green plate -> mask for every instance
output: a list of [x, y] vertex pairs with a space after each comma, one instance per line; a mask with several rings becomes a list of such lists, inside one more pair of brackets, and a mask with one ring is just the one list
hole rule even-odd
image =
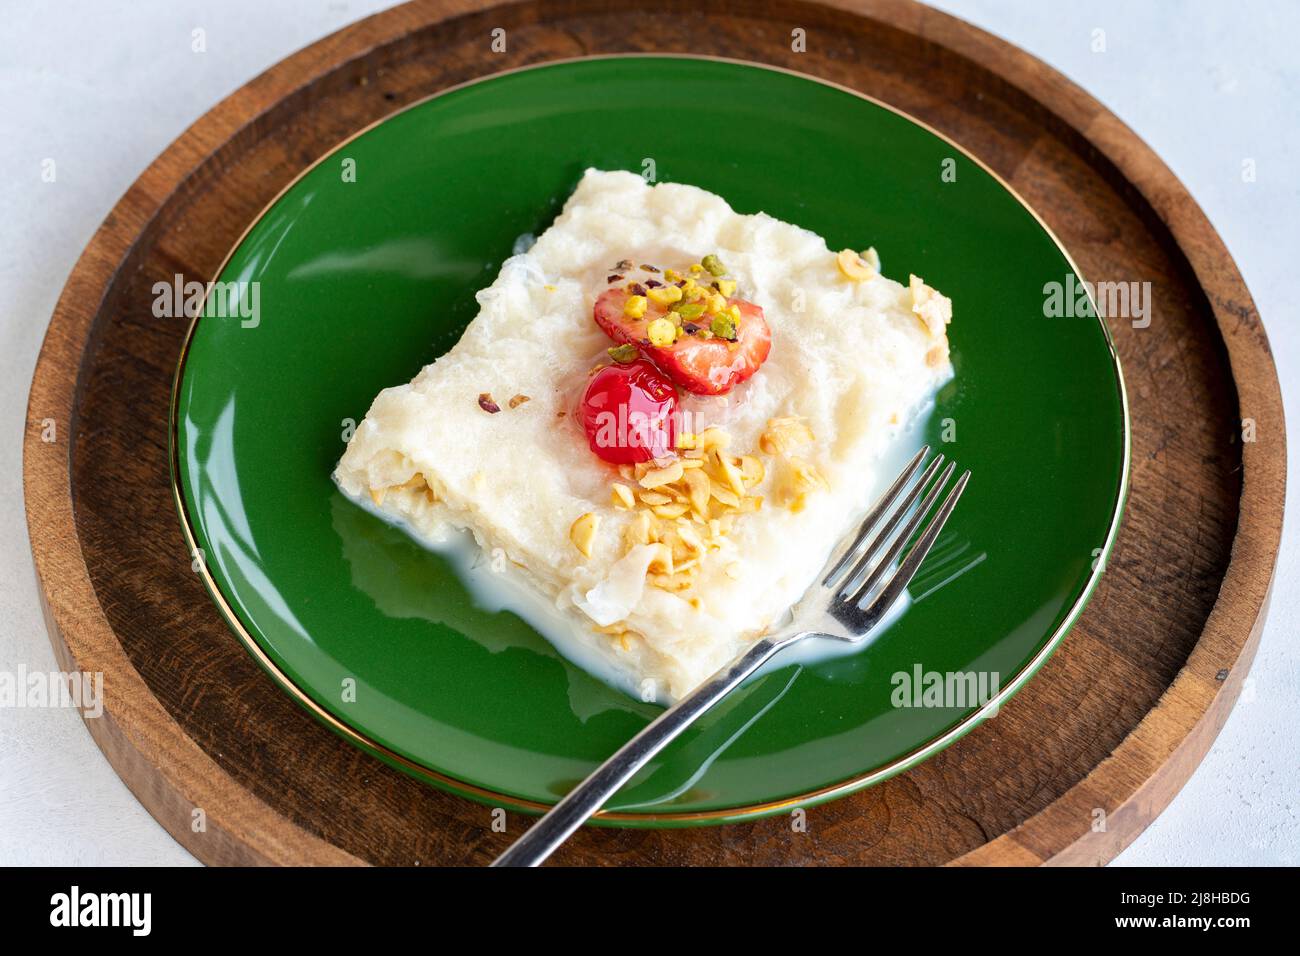
[[1127, 480], [1127, 411], [1113, 347], [1096, 316], [1047, 317], [1045, 289], [1074, 280], [1071, 260], [1028, 207], [980, 163], [931, 130], [854, 92], [782, 71], [731, 62], [681, 57], [623, 56], [544, 65], [482, 80], [408, 108], [352, 139], [307, 171], [257, 221], [221, 270], [221, 282], [259, 283], [255, 322], [209, 297], [178, 370], [173, 409], [174, 478], [181, 519], [213, 596], [236, 633], [280, 685], [331, 727], [378, 757], [434, 783], [492, 804], [536, 811], [553, 802], [658, 712], [574, 668], [517, 616], [478, 609], [446, 562], [341, 497], [329, 477], [348, 436], [379, 390], [407, 380], [455, 342], [518, 236], [545, 230], [587, 167], [625, 169], [714, 190], [741, 212], [765, 212], [822, 234], [832, 248], [876, 246], [890, 276], [922, 275], [956, 303], [951, 335], [957, 378], [938, 395], [928, 438], [974, 474], [960, 506], [912, 587], [913, 607], [861, 653], [813, 666], [789, 665], [754, 679], [670, 747], [619, 794], [602, 820], [627, 825], [675, 825], [732, 820], [828, 799], [887, 777], [939, 750], [987, 716], [977, 703], [895, 707], [900, 675], [997, 673], [998, 703], [1033, 675], [1082, 608], [1116, 532]]

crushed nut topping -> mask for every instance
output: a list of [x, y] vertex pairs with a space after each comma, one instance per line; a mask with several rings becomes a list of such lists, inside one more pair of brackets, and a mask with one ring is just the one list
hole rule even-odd
[[[760, 439], [760, 449], [779, 460], [780, 467], [774, 481], [773, 494], [778, 503], [797, 513], [806, 506], [807, 495], [813, 491], [827, 487], [826, 481], [814, 465], [793, 453], [813, 443], [815, 438], [811, 430], [801, 418], [790, 416], [770, 419], [767, 429]], [[760, 468], [762, 463], [754, 462]]]
[[531, 400], [529, 396], [522, 394], [517, 394], [511, 398], [508, 403], [509, 408], [514, 409]]
[[428, 503], [433, 504], [439, 500], [438, 494], [435, 490], [426, 480], [422, 472], [416, 472], [411, 478], [401, 484], [369, 489], [370, 497], [376, 506], [381, 506], [389, 492], [411, 491], [418, 492], [422, 491]]
[[501, 411], [500, 407], [493, 399], [490, 393], [485, 392], [478, 395], [478, 406], [488, 413], [494, 414]]
[[592, 548], [601, 518], [597, 515], [589, 512], [578, 517], [572, 524], [569, 532], [570, 540], [583, 556], [590, 558], [592, 553]]
[[917, 316], [932, 338], [938, 338], [945, 335], [946, 325], [952, 321], [952, 301], [926, 284], [921, 278], [913, 274], [909, 278], [909, 286], [913, 301], [912, 310]]
[[608, 348], [607, 352], [613, 361], [619, 364], [629, 364], [637, 360], [640, 354], [636, 346], [629, 343], [624, 344]]
[[799, 417], [790, 416], [770, 419], [767, 424], [767, 429], [760, 438], [760, 447], [765, 453], [775, 456], [787, 456], [793, 449], [812, 443], [815, 439], [808, 425]]
[[[611, 496], [616, 508], [633, 512], [622, 533], [625, 552], [642, 545], [652, 545], [656, 549], [647, 571], [647, 584], [672, 593], [687, 592], [695, 583], [703, 556], [721, 550], [737, 516], [760, 510], [764, 498], [755, 491], [769, 470], [755, 455], [730, 455], [727, 450], [732, 437], [720, 428], [711, 427], [696, 435], [683, 433], [678, 436], [679, 457], [667, 463], [648, 462], [619, 466], [621, 480], [611, 483]], [[637, 635], [621, 622], [612, 636]], [[726, 572], [733, 577], [739, 575], [741, 566], [733, 561]], [[624, 482], [636, 482], [636, 492]]]
[[612, 486], [612, 501], [615, 507], [625, 510], [632, 510], [635, 506], [635, 501], [631, 489], [626, 485], [616, 481]]
[[[726, 277], [727, 269], [716, 254], [710, 254], [682, 271], [672, 268], [662, 269], [663, 282], [652, 278], [628, 282], [625, 287], [629, 297], [624, 301], [624, 315], [633, 319], [647, 318], [650, 305], [666, 310], [661, 319], [666, 325], [655, 325], [640, 344], [647, 347], [668, 347], [685, 336], [694, 336], [702, 340], [721, 339], [733, 344], [738, 343], [738, 330], [742, 320], [741, 308], [730, 300], [737, 292], [738, 280]], [[642, 265], [641, 270], [660, 273], [656, 266]], [[624, 275], [610, 275], [608, 281], [622, 280]]]
[[[851, 249], [845, 249], [837, 254], [836, 261], [840, 272], [847, 278], [855, 282], [868, 281], [875, 278], [879, 272], [879, 259], [874, 254], [874, 250], [870, 249], [861, 254]], [[875, 260], [874, 266], [867, 256], [872, 255]]]

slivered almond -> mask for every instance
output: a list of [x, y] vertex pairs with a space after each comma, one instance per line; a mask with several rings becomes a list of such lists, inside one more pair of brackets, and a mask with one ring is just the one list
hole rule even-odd
[[665, 575], [673, 575], [674, 569], [672, 550], [662, 542], [655, 545], [656, 551], [649, 564], [647, 570], [652, 573], [657, 571]]
[[696, 554], [703, 553], [706, 549], [704, 542], [700, 537], [694, 526], [687, 522], [680, 522], [677, 528], [677, 534], [682, 543], [689, 549]]
[[727, 456], [717, 454], [715, 463], [719, 474], [737, 496], [743, 496], [746, 490], [742, 473], [731, 461]]
[[752, 456], [742, 456], [740, 460], [740, 470], [746, 484], [751, 485], [760, 484], [765, 476], [765, 469], [761, 461]]
[[710, 480], [702, 470], [692, 469], [685, 472], [683, 477], [687, 490], [687, 494], [691, 504], [701, 514], [705, 515], [710, 495]]
[[706, 452], [716, 448], [725, 448], [729, 446], [731, 439], [730, 434], [715, 426], [708, 428], [697, 436], [696, 447]]
[[794, 457], [789, 459], [780, 484], [780, 494], [787, 508], [793, 512], [802, 511], [806, 504], [806, 495], [810, 492], [827, 486], [825, 480], [815, 466], [800, 458]]
[[692, 586], [693, 582], [689, 576], [683, 575], [677, 575], [659, 574], [652, 577], [652, 583], [663, 590], [675, 592], [685, 590]]
[[909, 278], [909, 287], [913, 301], [912, 310], [932, 338], [937, 338], [944, 334], [945, 327], [952, 319], [952, 301], [925, 283], [921, 278], [913, 274]]
[[779, 417], [768, 421], [766, 430], [760, 439], [760, 448], [769, 455], [786, 455], [800, 446], [811, 443], [816, 439], [804, 420], [797, 417]]
[[666, 505], [673, 500], [670, 496], [656, 491], [641, 491], [638, 496], [641, 502], [650, 506]]
[[651, 543], [651, 521], [652, 517], [649, 512], [641, 510], [636, 512], [632, 520], [625, 529], [625, 540], [629, 547]]
[[615, 482], [611, 487], [612, 501], [615, 507], [629, 510], [635, 507], [635, 501], [631, 489], [626, 485]]
[[649, 470], [639, 477], [639, 483], [643, 488], [651, 489], [678, 481], [682, 478], [684, 470], [679, 460], [664, 467]]
[[740, 504], [740, 500], [731, 489], [717, 482], [712, 482], [710, 486], [710, 490], [712, 497], [730, 508], [738, 508]]
[[870, 263], [852, 249], [845, 249], [837, 254], [837, 265], [841, 273], [846, 277], [856, 282], [867, 281], [875, 278], [878, 270], [872, 267]]
[[586, 557], [591, 557], [593, 544], [600, 520], [599, 516], [589, 512], [578, 517], [571, 526], [569, 534], [571, 542]]
[[654, 506], [652, 510], [656, 516], [668, 519], [675, 519], [685, 515], [689, 507], [686, 504], [673, 502]]

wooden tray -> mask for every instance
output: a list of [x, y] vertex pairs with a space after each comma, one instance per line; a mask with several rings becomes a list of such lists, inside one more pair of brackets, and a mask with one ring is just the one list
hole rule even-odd
[[[585, 830], [556, 856], [564, 863], [714, 863], [995, 864], [1105, 862], [1135, 838], [1187, 780], [1228, 715], [1256, 649], [1279, 544], [1285, 476], [1284, 413], [1267, 339], [1244, 282], [1216, 233], [1180, 183], [1142, 141], [1084, 92], [1027, 54], [960, 21], [905, 0], [755, 3], [727, 16], [695, 3], [526, 2], [496, 7], [471, 0], [419, 0], [360, 22], [294, 55], [219, 104], [158, 158], [123, 197], [84, 252], [55, 311], [32, 384], [24, 458], [28, 520], [51, 639], [63, 668], [104, 672], [106, 714], [86, 723], [131, 790], [174, 837], [206, 863], [485, 863], [526, 827], [525, 818], [507, 817], [507, 833], [494, 832], [491, 809], [430, 789], [364, 755], [319, 726], [272, 685], [223, 624], [191, 568], [170, 498], [166, 433], [168, 396], [187, 321], [154, 318], [152, 285], [177, 274], [207, 281], [249, 222], [302, 168], [365, 124], [447, 86], [521, 65], [594, 53], [652, 50], [718, 55], [776, 64], [847, 85], [895, 105], [948, 134], [991, 165], [1034, 205], [1092, 279], [1152, 282], [1156, 312], [1149, 329], [1112, 321], [1133, 408], [1133, 469], [1127, 516], [1111, 565], [1087, 611], [1048, 665], [999, 715], [927, 763], [879, 786], [808, 812], [807, 832], [794, 832], [787, 818], [696, 830]], [[491, 50], [497, 28], [505, 29], [506, 53]], [[806, 53], [791, 50], [794, 30], [804, 30]], [[1242, 419], [1252, 419], [1255, 441], [1242, 442]]]

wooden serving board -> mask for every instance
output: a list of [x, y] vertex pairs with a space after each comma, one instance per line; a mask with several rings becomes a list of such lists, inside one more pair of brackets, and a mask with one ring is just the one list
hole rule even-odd
[[[104, 672], [105, 714], [87, 726], [127, 785], [175, 838], [208, 863], [486, 863], [528, 825], [518, 816], [496, 833], [490, 808], [433, 790], [361, 753], [317, 724], [274, 686], [226, 628], [191, 567], [171, 501], [167, 448], [167, 402], [186, 322], [152, 316], [152, 285], [176, 275], [208, 280], [248, 224], [299, 171], [348, 135], [410, 102], [454, 84], [522, 65], [597, 53], [653, 51], [716, 55], [774, 64], [844, 84], [896, 106], [951, 136], [998, 172], [1038, 210], [1092, 280], [1152, 282], [1155, 310], [1148, 329], [1112, 320], [1132, 406], [1132, 489], [1118, 546], [1091, 604], [1055, 656], [1000, 715], [926, 763], [877, 787], [807, 812], [805, 833], [783, 816], [744, 825], [682, 830], [585, 829], [554, 858], [568, 864], [1013, 864], [1106, 862], [1136, 837], [1185, 782], [1225, 722], [1255, 652], [1279, 546], [1285, 473], [1284, 413], [1267, 339], [1244, 282], [1213, 228], [1179, 182], [1141, 140], [1083, 91], [1029, 55], [970, 26], [907, 0], [750, 3], [738, 14], [695, 3], [522, 2], [494, 7], [474, 0], [418, 0], [349, 27], [294, 55], [213, 108], [149, 167], [113, 210], [78, 262], [53, 316], [32, 385], [24, 459], [27, 514], [51, 639], [64, 669]], [[495, 30], [504, 30], [505, 52], [493, 52]]]

